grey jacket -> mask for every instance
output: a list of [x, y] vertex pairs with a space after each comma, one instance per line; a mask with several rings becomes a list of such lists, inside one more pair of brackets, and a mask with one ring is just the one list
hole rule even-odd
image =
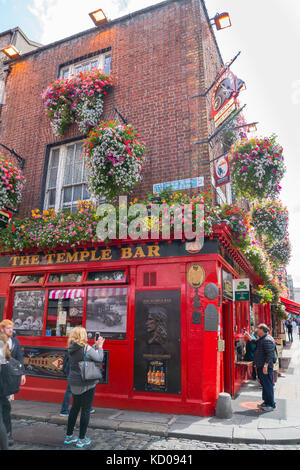
[[[97, 385], [98, 380], [92, 381], [84, 381], [82, 380], [79, 366], [79, 362], [84, 360], [84, 348], [76, 343], [72, 342], [68, 350], [69, 358], [69, 363], [70, 369], [68, 377], [68, 381], [70, 385], [72, 393], [75, 395], [79, 395], [84, 393]], [[102, 348], [96, 349], [94, 345], [86, 354], [86, 360], [95, 361], [93, 362], [102, 363], [104, 355]]]

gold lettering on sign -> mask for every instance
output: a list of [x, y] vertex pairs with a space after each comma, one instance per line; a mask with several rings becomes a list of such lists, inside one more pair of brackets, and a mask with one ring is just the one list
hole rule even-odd
[[80, 253], [80, 262], [84, 262], [88, 257], [89, 259], [90, 253], [91, 252], [86, 251], [84, 251]]
[[54, 264], [53, 257], [54, 259], [55, 254], [47, 254], [46, 256], [47, 260], [47, 264]]
[[123, 259], [127, 259], [132, 258], [132, 249], [129, 247], [125, 248], [121, 248], [121, 258]]
[[103, 261], [107, 260], [111, 260], [112, 258], [112, 251], [109, 249], [105, 249], [107, 250], [102, 250], [102, 259]]
[[69, 263], [75, 262], [78, 263], [78, 257], [79, 253], [77, 252], [76, 252], [72, 255], [71, 253], [67, 252], [66, 255], [66, 262]]
[[31, 265], [39, 265], [40, 261], [39, 255], [34, 255], [32, 256]]
[[66, 259], [64, 258], [66, 258], [66, 254], [64, 253], [60, 253], [58, 254], [57, 255], [57, 263], [65, 263]]
[[101, 261], [101, 255], [100, 257], [96, 257], [96, 250], [92, 250], [91, 253], [91, 257], [90, 261]]
[[160, 257], [160, 252], [159, 254], [160, 247], [158, 245], [154, 245], [152, 246], [148, 246], [148, 257]]
[[134, 257], [135, 258], [145, 258], [146, 256], [144, 252], [142, 247], [137, 247], [136, 250]]

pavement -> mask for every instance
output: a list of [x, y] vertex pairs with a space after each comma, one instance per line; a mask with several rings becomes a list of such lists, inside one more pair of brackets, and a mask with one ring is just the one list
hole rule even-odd
[[[129, 433], [134, 442], [134, 436], [159, 436], [166, 440], [178, 440], [216, 443], [237, 444], [252, 444], [260, 446], [271, 445], [289, 446], [300, 444], [300, 341], [297, 335], [292, 343], [288, 343], [283, 352], [283, 371], [284, 377], [279, 377], [275, 387], [276, 410], [268, 413], [260, 411], [256, 406], [261, 403], [261, 389], [256, 381], [248, 381], [241, 389], [238, 395], [232, 401], [233, 415], [231, 419], [222, 420], [215, 417], [205, 417], [141, 412], [101, 408], [95, 408], [96, 412], [91, 417], [89, 428], [92, 433], [100, 429], [103, 435]], [[20, 426], [14, 426], [14, 438], [16, 442], [33, 443], [43, 445], [60, 446], [63, 440], [67, 418], [59, 416], [60, 408], [58, 404], [15, 400], [12, 405], [12, 417], [16, 423], [21, 422]]]

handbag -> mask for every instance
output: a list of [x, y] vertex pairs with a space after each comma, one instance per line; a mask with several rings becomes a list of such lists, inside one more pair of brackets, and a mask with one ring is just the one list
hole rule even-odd
[[20, 362], [13, 358], [11, 358], [7, 363], [1, 364], [0, 369], [0, 396], [7, 396], [12, 395], [18, 393], [20, 388], [21, 376], [24, 375], [24, 371], [23, 366]]
[[82, 380], [85, 381], [92, 381], [99, 380], [99, 381], [102, 379], [101, 364], [100, 362], [97, 362], [86, 360], [86, 349], [85, 347], [84, 354], [84, 359], [78, 363], [81, 375]]

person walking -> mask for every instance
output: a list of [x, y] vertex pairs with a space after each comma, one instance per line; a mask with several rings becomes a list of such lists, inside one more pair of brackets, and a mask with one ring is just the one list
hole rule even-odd
[[[68, 419], [67, 431], [64, 443], [67, 445], [76, 444], [76, 447], [81, 448], [91, 444], [91, 440], [85, 436], [86, 434], [90, 418], [90, 412], [95, 393], [96, 385], [100, 380], [86, 381], [82, 380], [79, 364], [82, 360], [93, 361], [97, 363], [101, 363], [104, 357], [103, 346], [105, 340], [101, 337], [97, 340], [94, 346], [90, 347], [88, 343], [87, 333], [85, 329], [81, 327], [75, 327], [70, 334], [68, 342], [68, 349], [70, 370], [68, 378], [72, 393], [73, 402]], [[75, 437], [74, 430], [77, 418], [81, 410], [80, 423], [80, 427], [79, 438]]]
[[291, 321], [288, 321], [286, 324], [286, 326], [288, 334], [289, 342], [293, 342], [293, 327]]
[[[7, 398], [6, 396], [2, 395], [0, 390], [0, 450], [8, 450], [8, 436], [6, 427], [4, 421], [4, 408], [6, 404]], [[2, 365], [6, 363], [6, 361], [10, 359], [11, 355], [8, 347], [7, 340], [7, 336], [0, 332], [0, 371]]]
[[[24, 371], [23, 353], [19, 342], [13, 330], [14, 324], [12, 321], [5, 319], [0, 324], [0, 332], [4, 333], [7, 338], [7, 342], [11, 355], [11, 357], [19, 361], [23, 366]], [[7, 399], [3, 401], [3, 419], [7, 429], [9, 445], [12, 446], [14, 442], [12, 434], [11, 413], [11, 403], [14, 399], [14, 396], [5, 398]], [[26, 377], [24, 373], [21, 378], [21, 386], [25, 385], [26, 381]]]
[[257, 329], [257, 334], [259, 338], [256, 342], [256, 348], [254, 356], [254, 362], [257, 368], [258, 377], [262, 386], [262, 393], [263, 403], [259, 407], [264, 411], [268, 412], [272, 411], [276, 408], [276, 404], [274, 400], [274, 380], [273, 373], [275, 358], [275, 349], [276, 347], [274, 339], [270, 336], [268, 327], [264, 324], [260, 324]]

